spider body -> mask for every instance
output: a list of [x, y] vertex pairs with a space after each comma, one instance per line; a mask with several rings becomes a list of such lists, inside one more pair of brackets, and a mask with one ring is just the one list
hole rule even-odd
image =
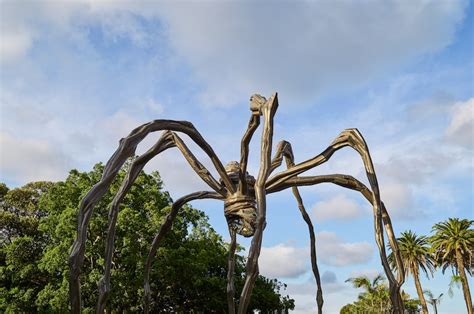
[[[291, 143], [281, 140], [277, 145], [272, 158], [273, 122], [278, 105], [278, 100], [276, 92], [268, 99], [259, 95], [253, 95], [250, 99], [250, 120], [241, 142], [241, 154], [239, 162], [231, 162], [225, 167], [211, 147], [193, 125], [186, 121], [164, 120], [154, 120], [136, 128], [126, 137], [120, 140], [119, 146], [106, 165], [101, 179], [83, 198], [79, 207], [77, 235], [72, 247], [69, 259], [70, 271], [69, 286], [72, 313], [81, 313], [81, 293], [80, 276], [84, 257], [88, 225], [95, 205], [108, 190], [116, 175], [128, 158], [134, 156], [137, 146], [150, 132], [163, 131], [159, 140], [146, 152], [134, 159], [120, 188], [110, 205], [109, 220], [105, 249], [104, 275], [99, 282], [99, 293], [97, 305], [97, 313], [104, 313], [111, 287], [110, 282], [116, 225], [120, 204], [143, 168], [151, 159], [165, 150], [173, 148], [179, 149], [190, 166], [212, 190], [191, 193], [175, 200], [167, 217], [154, 238], [144, 267], [144, 312], [148, 314], [151, 297], [151, 293], [149, 281], [150, 269], [161, 241], [171, 227], [182, 206], [191, 201], [201, 199], [216, 199], [224, 202], [224, 212], [228, 225], [231, 241], [228, 259], [227, 290], [228, 313], [246, 314], [251, 295], [258, 273], [258, 263], [266, 221], [266, 195], [290, 188], [292, 189], [299, 210], [308, 227], [310, 239], [311, 261], [312, 269], [317, 285], [316, 299], [318, 308], [318, 313], [322, 313], [323, 301], [322, 289], [316, 254], [316, 240], [313, 224], [305, 208], [298, 187], [326, 183], [330, 183], [359, 192], [373, 207], [375, 241], [378, 246], [381, 262], [389, 283], [391, 301], [394, 313], [403, 313], [403, 304], [400, 294], [400, 288], [404, 280], [404, 269], [389, 215], [381, 199], [376, 175], [366, 142], [357, 129], [347, 129], [341, 132], [328, 147], [314, 157], [299, 163], [295, 163]], [[352, 176], [341, 174], [334, 174], [314, 176], [300, 176], [305, 172], [328, 161], [335, 152], [343, 147], [351, 147], [361, 156], [370, 188]], [[237, 245], [237, 235], [253, 237], [247, 259], [245, 284], [237, 300], [233, 280], [235, 264], [235, 253]], [[260, 169], [256, 178], [248, 174], [247, 167], [249, 152], [249, 144], [262, 119], [263, 124], [261, 136]], [[178, 133], [186, 134], [207, 154], [218, 173], [219, 181], [214, 177], [183, 142]], [[387, 236], [397, 264], [397, 272], [395, 276], [388, 262], [385, 249], [384, 230]], [[282, 165], [284, 160], [286, 164], [286, 169], [275, 174], [271, 174]]]
[[224, 212], [229, 228], [238, 234], [247, 237], [253, 236], [256, 228], [257, 209], [254, 185], [256, 181], [254, 177], [246, 173], [245, 176], [247, 187], [245, 194], [237, 190], [239, 183], [239, 177], [240, 166], [238, 162], [232, 161], [227, 164], [225, 168], [227, 173], [237, 192], [228, 196], [224, 202]]

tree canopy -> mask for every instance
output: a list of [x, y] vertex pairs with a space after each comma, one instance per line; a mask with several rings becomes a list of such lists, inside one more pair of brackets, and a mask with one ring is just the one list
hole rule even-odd
[[[423, 291], [420, 280], [420, 270], [428, 276], [428, 274], [433, 274], [435, 266], [428, 237], [424, 236], [419, 236], [410, 230], [407, 231], [402, 232], [400, 237], [397, 238], [398, 245], [400, 254], [403, 262], [403, 266], [405, 270], [405, 277], [407, 277], [410, 273], [413, 277], [419, 300], [420, 300], [422, 308], [422, 312], [427, 314], [428, 310], [426, 301], [424, 297]], [[392, 268], [396, 269], [397, 266], [395, 260], [394, 253], [391, 252], [388, 259]], [[389, 245], [390, 250], [392, 250], [391, 246]]]
[[454, 218], [450, 218], [446, 221], [434, 225], [432, 229], [434, 234], [431, 238], [432, 248], [434, 252], [435, 259], [444, 272], [450, 266], [459, 277], [462, 285], [467, 311], [469, 314], [473, 314], [473, 304], [466, 272], [472, 276], [472, 272], [474, 245], [474, 229], [471, 228], [474, 224], [474, 220]]
[[[392, 313], [392, 309], [389, 296], [389, 290], [385, 278], [381, 275], [377, 275], [372, 281], [366, 276], [353, 277], [346, 280], [346, 282], [351, 282], [355, 288], [362, 288], [365, 290], [358, 295], [358, 300], [342, 307], [340, 311], [341, 314], [360, 313]], [[403, 291], [401, 294], [404, 305], [404, 309], [406, 313], [419, 313], [420, 302], [415, 299], [411, 299], [409, 295]]]
[[[71, 171], [65, 182], [33, 182], [19, 188], [9, 190], [5, 184], [0, 184], [0, 282], [0, 312], [12, 313], [21, 312], [63, 312], [68, 310], [68, 257], [70, 248], [76, 233], [78, 205], [83, 196], [100, 178], [104, 166], [97, 164], [91, 172]], [[204, 312], [222, 312], [227, 309], [226, 292], [226, 281], [228, 245], [210, 226], [205, 213], [190, 206], [185, 206], [158, 250], [150, 277], [152, 295], [151, 310], [163, 312], [197, 311]], [[153, 238], [169, 211], [172, 200], [167, 192], [162, 190], [162, 182], [157, 172], [149, 174], [142, 172], [121, 205], [117, 228], [111, 281], [112, 287], [107, 306], [107, 311], [136, 312], [142, 309], [144, 263]], [[126, 173], [122, 171], [112, 185], [110, 190], [95, 207], [88, 231], [88, 240], [81, 280], [84, 308], [84, 312], [94, 312], [97, 295], [97, 283], [103, 272], [105, 243], [109, 205]], [[288, 295], [282, 295], [286, 286], [277, 280], [258, 276], [249, 309], [266, 311], [294, 309], [294, 301]], [[244, 283], [245, 259], [238, 255], [236, 266], [235, 283], [238, 292]]]

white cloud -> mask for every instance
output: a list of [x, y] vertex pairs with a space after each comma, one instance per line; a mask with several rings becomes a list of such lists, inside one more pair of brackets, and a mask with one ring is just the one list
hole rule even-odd
[[344, 266], [356, 264], [363, 264], [368, 262], [371, 260], [373, 253], [373, 246], [366, 242], [354, 242], [352, 243], [344, 242], [333, 232], [322, 231], [316, 234], [317, 245], [318, 259], [325, 264], [335, 266]]
[[285, 2], [273, 3], [262, 2], [258, 3], [224, 2], [217, 6], [213, 3], [189, 3], [165, 6], [163, 16], [168, 26], [169, 37], [175, 49], [189, 61], [199, 79], [207, 82], [207, 93], [203, 96], [207, 100], [221, 105], [232, 103], [232, 99], [239, 95], [247, 95], [257, 89], [267, 93], [278, 90], [282, 96], [295, 101], [306, 101], [337, 84], [338, 88], [357, 85], [377, 76], [382, 70], [393, 68], [411, 58], [436, 51], [444, 47], [451, 41], [456, 27], [462, 19], [466, 2], [445, 1], [403, 2], [301, 2], [294, 3]]
[[381, 274], [384, 275], [380, 270], [374, 269], [362, 269], [360, 270], [352, 271], [350, 275], [350, 278], [359, 277], [363, 276], [367, 277], [371, 280], [372, 280], [377, 276]]
[[160, 103], [159, 103], [152, 99], [151, 99], [146, 103], [146, 107], [154, 114], [159, 115], [163, 114], [163, 113], [165, 110], [164, 106]]
[[[212, 104], [227, 105], [235, 103], [257, 90], [267, 94], [277, 90], [293, 103], [309, 101], [326, 90], [363, 84], [388, 69], [394, 68], [412, 58], [437, 51], [450, 43], [457, 27], [462, 20], [467, 1], [373, 2], [358, 3], [341, 1], [336, 3], [301, 1], [296, 3], [284, 2], [273, 3], [225, 2], [220, 3], [123, 1], [106, 3], [84, 0], [64, 3], [51, 2], [25, 3], [2, 2], [2, 38], [8, 39], [5, 50], [12, 56], [25, 54], [31, 45], [32, 33], [36, 41], [63, 33], [69, 39], [87, 41], [87, 27], [91, 25], [99, 26], [108, 41], [125, 37], [138, 46], [149, 45], [153, 38], [165, 38], [180, 57], [184, 58], [193, 69], [195, 78], [203, 84], [204, 91], [203, 98]], [[145, 27], [142, 21], [158, 21], [163, 27], [159, 29]], [[17, 36], [19, 28], [23, 35]]]
[[[324, 313], [339, 313], [339, 309], [346, 303], [352, 302], [351, 298], [355, 297], [353, 289], [347, 289], [350, 287], [339, 281], [335, 273], [331, 271], [324, 271], [321, 275], [324, 304], [323, 309]], [[316, 291], [317, 291], [315, 279], [312, 275], [307, 280], [302, 282], [292, 282], [288, 283], [287, 291], [290, 296], [296, 300], [294, 313], [313, 313], [317, 312], [316, 297]]]
[[72, 161], [60, 150], [45, 141], [29, 139], [19, 138], [7, 133], [0, 132], [0, 145], [1, 149], [0, 160], [0, 172], [3, 180], [13, 180], [17, 182], [25, 183], [33, 181], [48, 180], [61, 180], [66, 177]]
[[0, 63], [9, 62], [18, 59], [23, 56], [30, 47], [31, 47], [32, 41], [30, 34], [26, 31], [20, 31], [14, 32], [9, 32], [5, 34], [2, 34], [2, 37], [0, 41]]
[[280, 278], [297, 277], [307, 272], [308, 270], [308, 263], [310, 259], [309, 254], [309, 248], [299, 248], [293, 247], [287, 244], [279, 244], [272, 247], [262, 247], [259, 259], [259, 269], [260, 273], [269, 278]]
[[[311, 295], [315, 296], [317, 291], [316, 282], [314, 277], [311, 272], [311, 276], [307, 281], [299, 283], [292, 283], [288, 284], [288, 292], [291, 296], [296, 295], [300, 296], [305, 295]], [[323, 293], [323, 295], [330, 294], [335, 292], [339, 292], [346, 288], [342, 283], [338, 281], [336, 273], [327, 270], [322, 273], [321, 278], [321, 282]]]
[[137, 118], [122, 110], [120, 110], [109, 116], [98, 123], [102, 129], [106, 132], [106, 136], [110, 137], [111, 140], [117, 141], [121, 138], [126, 137], [134, 129], [144, 123], [138, 120]]
[[403, 183], [395, 181], [390, 181], [383, 184], [383, 188], [381, 191], [383, 201], [389, 213], [392, 218], [407, 219], [412, 219], [420, 214], [414, 207], [415, 205], [413, 193], [408, 183]]
[[425, 183], [434, 176], [450, 168], [454, 158], [458, 158], [463, 157], [453, 153], [451, 147], [446, 147], [442, 150], [438, 149], [441, 139], [435, 134], [426, 134], [415, 132], [409, 135], [404, 135], [399, 139], [379, 147], [378, 151], [386, 155], [379, 159], [377, 163], [376, 170], [382, 175], [393, 180], [408, 183], [420, 184]]
[[450, 123], [446, 130], [446, 135], [449, 141], [463, 146], [469, 148], [474, 148], [474, 97], [463, 102], [459, 102], [454, 104], [451, 109], [451, 116]]
[[[189, 193], [200, 191], [213, 191], [196, 173], [187, 162], [181, 153], [177, 148], [172, 148], [156, 157], [147, 164], [144, 169], [147, 173], [156, 170], [159, 172], [164, 184], [164, 188], [169, 192], [173, 198], [177, 198]], [[212, 164], [209, 164], [206, 160], [201, 158], [201, 161], [211, 173], [214, 173]], [[218, 180], [219, 180], [219, 177], [213, 176]]]
[[366, 211], [363, 209], [354, 201], [350, 199], [344, 194], [337, 194], [331, 198], [317, 203], [312, 207], [312, 210], [317, 220], [317, 221], [332, 220], [350, 220], [359, 217], [368, 211]]

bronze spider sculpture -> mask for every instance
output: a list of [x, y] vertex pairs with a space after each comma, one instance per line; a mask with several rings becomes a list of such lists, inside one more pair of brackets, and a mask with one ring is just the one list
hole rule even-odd
[[[97, 307], [97, 313], [103, 313], [110, 289], [110, 281], [116, 222], [120, 203], [147, 162], [160, 153], [172, 147], [177, 147], [194, 170], [210, 187], [213, 191], [195, 192], [182, 197], [174, 202], [170, 212], [153, 240], [146, 262], [144, 272], [144, 311], [148, 313], [150, 295], [149, 276], [151, 265], [161, 240], [170, 229], [181, 207], [192, 200], [208, 198], [224, 200], [224, 212], [228, 225], [231, 241], [228, 259], [227, 290], [228, 312], [241, 314], [247, 312], [253, 287], [258, 274], [258, 260], [261, 250], [262, 238], [266, 223], [266, 195], [280, 191], [291, 187], [301, 213], [308, 226], [311, 243], [311, 259], [312, 269], [317, 285], [316, 299], [319, 313], [322, 313], [323, 299], [321, 283], [317, 263], [315, 237], [313, 226], [297, 187], [325, 183], [331, 183], [360, 192], [373, 206], [375, 237], [383, 267], [389, 282], [391, 304], [395, 313], [403, 313], [403, 305], [400, 295], [400, 288], [404, 280], [404, 271], [389, 215], [380, 198], [379, 188], [372, 161], [365, 141], [357, 129], [346, 129], [321, 153], [301, 163], [295, 164], [291, 144], [285, 141], [279, 142], [272, 159], [273, 121], [278, 105], [277, 93], [267, 99], [259, 95], [253, 95], [250, 100], [251, 115], [248, 127], [241, 141], [241, 151], [240, 162], [231, 162], [225, 168], [212, 148], [191, 123], [185, 121], [163, 120], [155, 120], [135, 128], [126, 138], [121, 139], [118, 148], [107, 163], [100, 181], [88, 192], [81, 202], [78, 217], [77, 237], [74, 241], [69, 259], [70, 273], [70, 300], [73, 313], [81, 313], [80, 273], [84, 258], [88, 224], [92, 214], [94, 206], [109, 188], [111, 183], [127, 159], [134, 155], [137, 145], [151, 132], [164, 131], [154, 146], [133, 161], [121, 186], [110, 206], [108, 231], [106, 241], [104, 274], [99, 283], [99, 293]], [[306, 171], [325, 163], [338, 150], [347, 146], [351, 147], [361, 155], [371, 189], [350, 175], [337, 174], [314, 176], [298, 176]], [[237, 307], [233, 279], [235, 263], [236, 234], [246, 237], [253, 237], [246, 264], [246, 278]], [[260, 169], [256, 179], [247, 173], [247, 165], [249, 153], [249, 143], [263, 116], [263, 128], [261, 140], [261, 150]], [[184, 143], [177, 132], [186, 134], [209, 156], [220, 177], [218, 181], [193, 154]], [[396, 261], [396, 278], [387, 260], [384, 239], [384, 229], [386, 233]], [[287, 169], [270, 176], [282, 163], [284, 158]]]

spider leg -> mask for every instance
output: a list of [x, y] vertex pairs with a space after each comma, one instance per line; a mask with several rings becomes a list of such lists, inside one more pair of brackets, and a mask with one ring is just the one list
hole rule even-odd
[[238, 191], [242, 194], [246, 194], [247, 190], [246, 172], [247, 168], [248, 159], [249, 151], [249, 144], [252, 137], [255, 131], [258, 127], [260, 123], [260, 115], [253, 113], [250, 119], [248, 127], [241, 141], [241, 156], [240, 163], [239, 180]]
[[382, 228], [382, 213], [380, 195], [377, 179], [367, 145], [363, 137], [357, 129], [346, 129], [320, 154], [311, 159], [298, 164], [287, 170], [279, 173], [269, 178], [267, 184], [267, 189], [270, 189], [286, 180], [296, 176], [301, 173], [324, 163], [329, 160], [332, 155], [338, 150], [347, 146], [351, 147], [357, 151], [362, 158], [367, 176], [371, 187], [371, 203], [376, 214], [374, 221], [375, 237], [379, 250], [381, 261], [390, 283], [393, 288], [391, 294], [392, 302], [396, 312], [403, 312], [403, 304], [399, 292], [400, 287], [397, 283], [390, 269], [386, 256], [384, 240], [384, 236]]
[[182, 153], [191, 166], [196, 172], [207, 184], [221, 195], [225, 197], [226, 193], [225, 188], [218, 183], [209, 172], [197, 159], [187, 147], [178, 135], [175, 132], [165, 131], [155, 145], [142, 155], [137, 158], [132, 164], [119, 190], [111, 203], [109, 215], [109, 224], [106, 241], [105, 258], [105, 269], [103, 277], [99, 280], [99, 294], [97, 306], [97, 313], [103, 313], [110, 290], [110, 277], [115, 234], [116, 224], [120, 204], [141, 171], [148, 162], [155, 156], [171, 147], [176, 146]]
[[185, 158], [198, 175], [213, 189], [220, 194], [225, 197], [227, 194], [226, 188], [219, 183], [206, 168], [207, 167], [203, 166], [184, 143], [180, 137], [174, 132], [171, 132], [172, 137], [174, 143], [182, 153]]
[[136, 128], [125, 138], [120, 140], [119, 146], [106, 164], [100, 181], [92, 187], [82, 200], [79, 207], [78, 218], [77, 236], [73, 244], [69, 258], [70, 276], [69, 280], [71, 309], [73, 313], [80, 313], [81, 304], [80, 274], [84, 258], [85, 246], [87, 235], [87, 228], [92, 215], [94, 206], [107, 191], [122, 166], [129, 157], [133, 156], [137, 146], [149, 133], [164, 130], [170, 130], [185, 133], [209, 156], [220, 176], [226, 188], [229, 193], [234, 193], [234, 188], [230, 179], [226, 173], [224, 167], [212, 148], [192, 124], [185, 121], [163, 120], [155, 120]]
[[[257, 97], [251, 97], [251, 108], [252, 114], [249, 121], [247, 129], [241, 141], [241, 152], [239, 176], [238, 192], [243, 195], [247, 194], [248, 189], [246, 177], [247, 168], [249, 151], [249, 144], [254, 133], [260, 124], [260, 106], [259, 101], [264, 99]], [[229, 232], [231, 239], [228, 261], [227, 284], [227, 290], [228, 312], [231, 313], [235, 313], [235, 288], [233, 279], [235, 268], [235, 254], [237, 245], [236, 238], [236, 232], [229, 228]]]
[[234, 283], [235, 259], [235, 254], [237, 245], [236, 236], [236, 232], [229, 227], [229, 232], [231, 239], [228, 258], [227, 284], [227, 295], [228, 309], [228, 313], [231, 314], [235, 313], [235, 288]]
[[346, 129], [340, 133], [336, 139], [321, 153], [313, 158], [297, 164], [291, 168], [276, 174], [268, 179], [266, 186], [270, 188], [274, 185], [286, 180], [308, 170], [318, 166], [328, 161], [333, 154], [338, 150], [344, 147], [348, 146], [357, 151], [362, 158], [366, 172], [368, 178], [375, 196], [379, 195], [378, 185], [372, 161], [365, 141], [360, 132], [356, 129]]
[[[374, 224], [376, 240], [379, 247], [382, 262], [384, 269], [390, 270], [386, 257], [385, 250], [382, 227], [382, 218], [380, 194], [376, 175], [366, 142], [360, 133], [357, 129], [346, 129], [334, 140], [332, 144], [321, 153], [313, 158], [298, 164], [291, 168], [275, 175], [269, 178], [266, 186], [269, 190], [274, 186], [305, 171], [322, 164], [329, 160], [332, 155], [338, 150], [344, 147], [348, 146], [357, 151], [362, 158], [367, 177], [370, 183], [372, 195], [372, 205], [376, 213]], [[392, 274], [387, 273], [388, 277]], [[393, 277], [388, 280], [394, 279]]]
[[182, 197], [173, 203], [170, 212], [167, 216], [163, 224], [160, 228], [153, 241], [148, 255], [146, 261], [144, 272], [144, 309], [145, 313], [149, 313], [149, 305], [150, 301], [151, 293], [149, 282], [149, 277], [153, 259], [155, 256], [161, 240], [171, 228], [174, 220], [176, 217], [180, 209], [187, 203], [193, 200], [200, 199], [223, 199], [221, 194], [214, 192], [202, 191], [198, 192], [192, 193]]
[[[399, 313], [403, 312], [400, 294], [400, 288], [404, 281], [405, 276], [405, 272], [399, 251], [395, 235], [389, 214], [383, 202], [380, 202], [381, 216], [389, 242], [395, 257], [397, 276], [396, 280], [390, 267], [386, 267], [387, 263], [386, 260], [385, 245], [382, 237], [382, 242], [376, 235], [377, 245], [378, 245], [383, 267], [389, 281], [390, 287], [390, 297], [395, 308], [395, 312]], [[339, 174], [334, 174], [330, 175], [311, 176], [299, 177], [292, 177], [272, 187], [267, 189], [267, 193], [274, 193], [290, 187], [315, 185], [322, 183], [331, 183], [360, 192], [368, 202], [372, 204], [374, 209], [374, 220], [377, 221], [378, 212], [374, 203], [373, 192], [361, 182], [352, 176]]]
[[257, 206], [257, 214], [255, 232], [251, 244], [246, 265], [246, 279], [241, 293], [238, 313], [243, 314], [247, 312], [247, 308], [249, 304], [251, 295], [258, 273], [258, 259], [260, 255], [263, 233], [266, 223], [266, 199], [265, 184], [270, 173], [271, 161], [271, 156], [273, 133], [273, 120], [278, 104], [277, 94], [276, 93], [263, 103], [259, 103], [259, 111], [263, 116], [264, 123], [261, 140], [261, 154], [260, 169], [254, 186]]
[[[312, 269], [317, 285], [316, 299], [318, 307], [318, 313], [321, 314], [324, 301], [320, 276], [317, 263], [316, 244], [316, 239], [313, 225], [311, 219], [306, 210], [301, 196], [297, 187], [297, 185], [292, 186], [292, 190], [303, 218], [307, 225], [310, 236], [311, 249], [310, 249]], [[282, 141], [278, 143], [275, 156], [272, 161], [271, 166], [271, 172], [277, 168], [282, 164], [283, 158], [285, 158], [286, 164], [288, 169], [294, 166], [294, 156], [290, 142]]]

